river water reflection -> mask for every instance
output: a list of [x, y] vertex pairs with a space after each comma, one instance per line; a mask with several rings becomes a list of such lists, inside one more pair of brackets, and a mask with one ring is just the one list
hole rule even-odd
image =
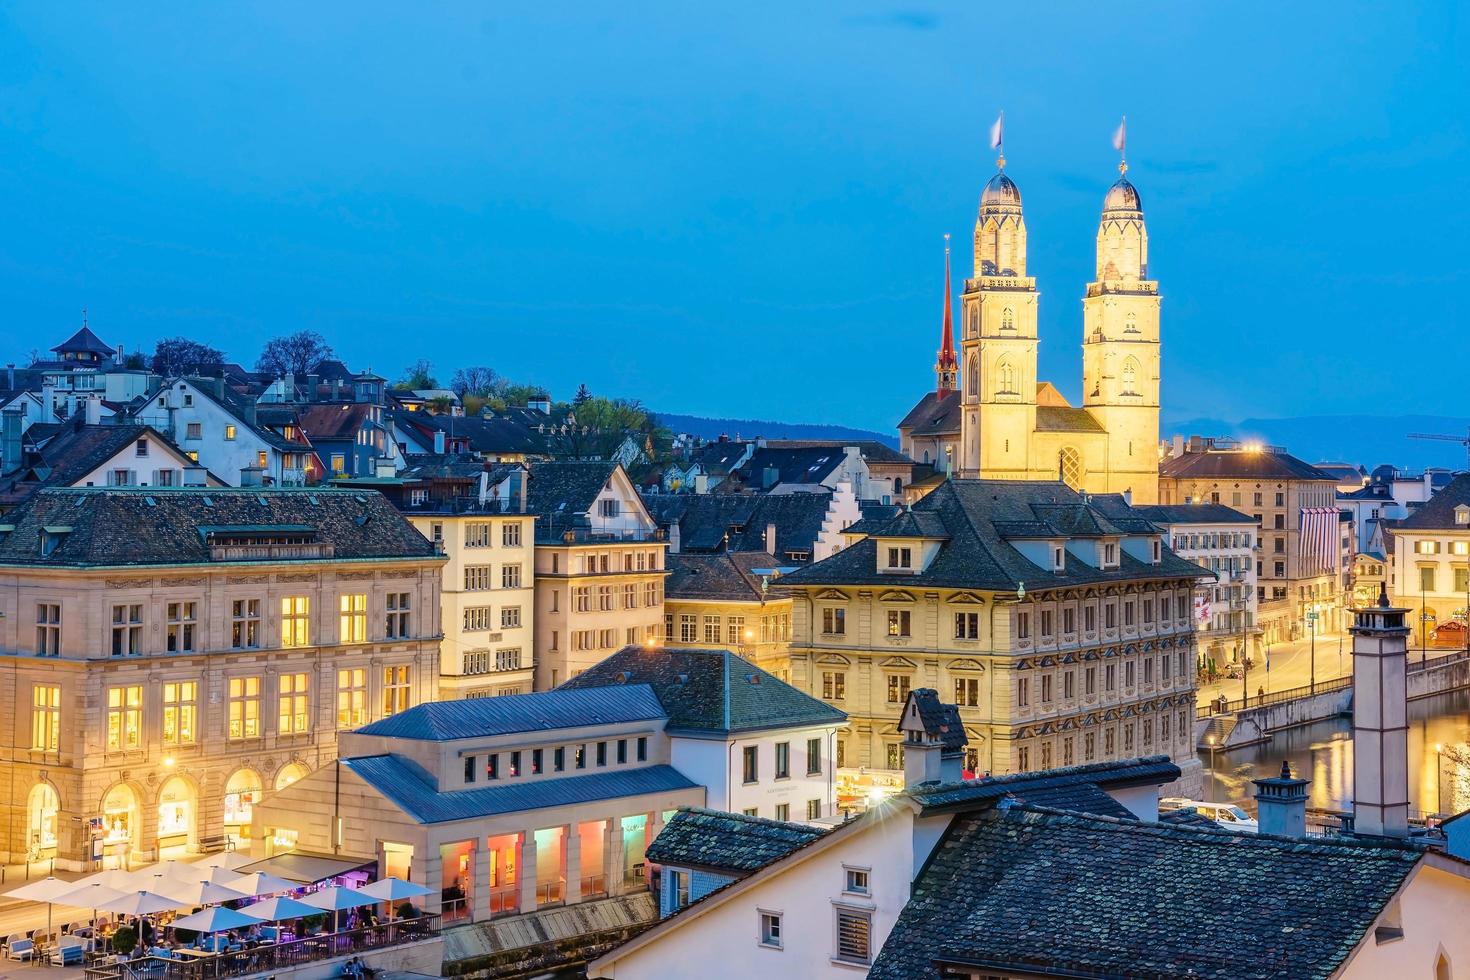
[[[1351, 719], [1346, 717], [1281, 732], [1264, 744], [1214, 754], [1214, 780], [1209, 751], [1199, 753], [1204, 772], [1203, 790], [1206, 799], [1239, 803], [1254, 814], [1254, 778], [1280, 774], [1282, 760], [1290, 761], [1294, 774], [1311, 780], [1308, 806], [1329, 809], [1350, 809], [1353, 789], [1353, 744]], [[1470, 691], [1461, 690], [1414, 701], [1409, 704], [1408, 752], [1410, 769], [1409, 792], [1411, 811], [1455, 813], [1470, 807], [1470, 719]], [[1459, 761], [1447, 753], [1454, 747], [1464, 754]], [[1436, 754], [1435, 744], [1442, 745], [1447, 754]]]

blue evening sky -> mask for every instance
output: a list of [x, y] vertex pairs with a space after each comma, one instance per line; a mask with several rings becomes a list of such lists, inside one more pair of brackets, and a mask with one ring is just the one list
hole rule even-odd
[[969, 3], [952, 5], [475, 3], [79, 4], [35, 1], [0, 11], [0, 361], [61, 340], [86, 308], [105, 341], [149, 348], [159, 335], [193, 334], [251, 365], [264, 337], [304, 327], [320, 330], [351, 363], [394, 377], [417, 356], [431, 359], [446, 381], [455, 363], [483, 363], [567, 397], [578, 383], [670, 411], [853, 424], [887, 430], [928, 386], [940, 322], [942, 233], [955, 234], [957, 272], [967, 270], [977, 194], [994, 169], [985, 129], [1006, 109], [1008, 171], [1021, 186], [1042, 303], [1042, 373], [1075, 400], [1080, 390], [1080, 294], [1091, 273], [1097, 212], [1117, 162], [1108, 139], [1122, 112], [1129, 116], [1131, 173], [1144, 199], [1164, 314], [1166, 417], [1464, 411], [1470, 160], [1466, 16], [1451, 3]]

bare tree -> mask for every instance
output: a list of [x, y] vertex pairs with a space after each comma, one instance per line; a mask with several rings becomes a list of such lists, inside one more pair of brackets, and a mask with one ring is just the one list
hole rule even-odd
[[286, 336], [273, 338], [266, 344], [256, 363], [256, 371], [274, 375], [305, 374], [315, 370], [321, 362], [333, 356], [332, 349], [323, 336], [315, 331], [303, 330]]
[[503, 382], [492, 368], [485, 366], [470, 366], [457, 369], [450, 381], [450, 387], [462, 400], [467, 394], [485, 398], [497, 392], [497, 385]]
[[208, 345], [183, 337], [160, 339], [150, 360], [150, 369], [156, 374], [169, 378], [187, 374], [209, 374], [217, 372], [223, 366], [224, 352]]

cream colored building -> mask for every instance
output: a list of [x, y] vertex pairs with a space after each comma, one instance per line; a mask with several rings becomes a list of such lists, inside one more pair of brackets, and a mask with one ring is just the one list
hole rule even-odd
[[1278, 448], [1240, 444], [1227, 440], [1176, 437], [1168, 457], [1160, 464], [1159, 489], [1162, 504], [1219, 503], [1249, 515], [1257, 521], [1256, 583], [1258, 620], [1264, 645], [1306, 638], [1314, 627], [1318, 633], [1338, 632], [1348, 611], [1344, 599], [1340, 516], [1336, 502], [1336, 478]]
[[1191, 592], [1203, 570], [1172, 553], [1161, 531], [1115, 495], [1084, 498], [1057, 482], [952, 480], [838, 555], [784, 576], [780, 586], [794, 598], [791, 684], [846, 711], [851, 721], [839, 739], [839, 764], [851, 773], [883, 769], [897, 776], [904, 766], [899, 716], [910, 690], [930, 687], [958, 705], [968, 738], [966, 768], [977, 773], [1006, 773], [1165, 753], [1182, 768], [1182, 792], [1197, 790], [1199, 775], [1192, 733], [1196, 659]]
[[1408, 641], [1411, 647], [1465, 646], [1465, 612], [1470, 600], [1470, 475], [1461, 474], [1406, 518], [1384, 527], [1392, 539], [1389, 591], [1396, 605], [1412, 610], [1406, 621], [1413, 629]]
[[530, 470], [529, 509], [535, 516], [535, 587], [536, 690], [552, 689], [626, 645], [659, 641], [664, 629], [665, 536], [653, 520], [620, 463], [600, 461], [534, 462]]
[[974, 276], [965, 281], [961, 298], [961, 338], [956, 375], [944, 353], [952, 349], [950, 318], [945, 316], [936, 385], [899, 424], [901, 450], [911, 458], [965, 478], [1063, 481], [1072, 488], [1099, 493], [1130, 493], [1137, 503], [1156, 503], [1160, 391], [1160, 299], [1157, 283], [1148, 278], [1148, 238], [1138, 192], [1123, 176], [1107, 192], [1096, 240], [1096, 279], [1086, 287], [1083, 302], [1083, 406], [1072, 407], [1054, 386], [1038, 378], [1038, 289], [1027, 268], [1027, 234], [1019, 189], [1003, 167], [983, 189], [974, 234]]
[[55, 857], [58, 868], [77, 870], [187, 852], [247, 835], [254, 803], [335, 759], [338, 729], [358, 726], [434, 697], [438, 665], [440, 556], [380, 496], [342, 490], [152, 489], [46, 489], [36, 494], [0, 524], [0, 655], [5, 663], [0, 689], [9, 726], [1, 781], [12, 788], [5, 819], [5, 861]]
[[773, 585], [785, 569], [775, 557], [765, 552], [722, 552], [710, 554], [669, 552], [664, 611], [663, 643], [671, 647], [729, 650], [788, 681], [792, 598]]

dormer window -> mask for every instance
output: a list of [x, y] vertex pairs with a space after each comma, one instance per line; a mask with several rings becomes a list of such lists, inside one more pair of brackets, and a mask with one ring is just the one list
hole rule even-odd
[[1061, 545], [1057, 545], [1052, 548], [1053, 554], [1053, 570], [1059, 573], [1065, 571], [1065, 550]]
[[1104, 567], [1114, 567], [1118, 564], [1117, 551], [1117, 545], [1114, 543], [1104, 543], [1103, 548], [1103, 563]]
[[1161, 564], [1161, 541], [1156, 539], [1152, 543], [1152, 560], [1154, 564]]
[[1470, 506], [1463, 504], [1456, 506], [1454, 513], [1454, 520], [1456, 525], [1470, 525]]
[[888, 567], [895, 569], [912, 569], [912, 549], [907, 547], [888, 547]]

